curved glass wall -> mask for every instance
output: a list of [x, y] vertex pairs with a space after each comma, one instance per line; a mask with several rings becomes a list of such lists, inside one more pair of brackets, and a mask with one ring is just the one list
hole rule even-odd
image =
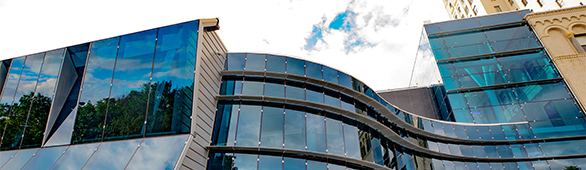
[[[533, 119], [529, 121], [514, 122], [506, 124], [476, 124], [456, 123], [422, 118], [403, 111], [387, 103], [368, 87], [361, 82], [343, 73], [324, 66], [315, 69], [315, 63], [287, 57], [259, 54], [254, 54], [255, 60], [248, 60], [249, 54], [229, 54], [226, 66], [227, 71], [223, 79], [220, 95], [235, 96], [260, 96], [295, 99], [341, 108], [354, 113], [364, 115], [389, 127], [406, 140], [430, 150], [453, 155], [481, 158], [527, 158], [546, 157], [561, 153], [568, 155], [581, 155], [586, 148], [578, 148], [579, 152], [551, 147], [566, 142], [573, 145], [582, 145], [586, 143], [583, 139], [554, 142], [541, 142], [501, 144], [490, 145], [482, 144], [448, 143], [399, 127], [382, 115], [365, 101], [360, 100], [344, 92], [345, 89], [353, 89], [384, 105], [401, 119], [414, 127], [445, 137], [486, 141], [510, 141], [579, 136], [584, 136], [584, 116], [556, 119], [567, 122], [563, 126], [547, 125], [552, 121], [541, 119]], [[379, 148], [371, 144], [387, 143], [394, 144], [381, 134], [351, 133], [345, 130], [351, 127], [359, 128], [365, 125], [350, 118], [318, 109], [288, 104], [263, 104], [259, 101], [237, 101], [227, 100], [218, 106], [218, 111], [212, 144], [218, 146], [243, 146], [264, 148], [276, 147], [285, 149], [306, 150], [350, 157], [348, 150], [348, 146], [356, 145], [346, 137], [379, 136], [378, 141], [358, 140], [359, 150], [367, 150], [367, 146]], [[284, 79], [279, 76], [273, 77], [269, 76], [259, 77], [254, 72], [263, 71], [273, 65], [287, 65], [284, 69], [280, 67], [275, 73], [284, 73], [317, 79], [345, 87], [346, 88], [336, 88], [329, 85], [292, 77]], [[369, 155], [362, 154], [351, 157], [383, 165], [386, 160], [393, 159], [382, 153]], [[430, 161], [437, 166], [453, 167], [471, 162], [453, 162], [439, 159], [439, 165], [436, 160]], [[250, 127], [253, 133], [247, 131], [244, 135], [238, 135], [238, 129]], [[261, 64], [255, 62], [253, 71], [246, 69], [246, 65], [254, 65], [250, 62], [260, 60]], [[329, 145], [328, 140], [339, 141], [340, 136], [344, 139], [343, 148], [338, 141]], [[552, 127], [566, 128], [558, 133], [551, 131]], [[246, 71], [243, 77], [240, 72], [232, 75], [230, 71], [242, 71]], [[345, 149], [330, 150], [332, 146]], [[474, 164], [481, 168], [485, 163]], [[263, 55], [266, 57], [264, 61], [258, 58]], [[295, 120], [287, 124], [287, 118]], [[262, 135], [270, 133], [270, 138]], [[411, 154], [410, 150], [400, 150]], [[531, 165], [531, 161], [521, 163]], [[552, 87], [558, 82], [551, 82]], [[265, 109], [270, 116], [265, 116]], [[336, 121], [342, 122], [340, 127]], [[262, 140], [271, 142], [266, 144]], [[263, 124], [268, 121], [270, 125]], [[244, 125], [238, 124], [245, 121]], [[350, 141], [350, 145], [344, 144]]]

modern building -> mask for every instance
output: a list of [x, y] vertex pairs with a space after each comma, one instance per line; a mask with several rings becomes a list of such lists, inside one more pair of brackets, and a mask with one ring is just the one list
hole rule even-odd
[[[429, 115], [438, 114], [436, 118], [425, 117], [403, 109], [382, 97], [357, 78], [327, 66], [293, 57], [256, 53], [228, 53], [215, 31], [219, 28], [218, 19], [201, 19], [104, 39], [2, 61], [1, 77], [2, 138], [0, 145], [0, 169], [309, 169], [527, 169], [559, 169], [570, 166], [586, 167], [586, 137], [584, 127], [584, 114], [544, 49], [522, 16], [527, 10], [426, 25], [427, 49], [432, 50], [440, 67], [445, 86], [438, 86], [441, 102]], [[412, 103], [412, 110], [419, 103]]]
[[553, 10], [564, 8], [586, 5], [586, 1], [582, 0], [465, 0], [443, 0], [445, 8], [449, 15], [451, 19], [458, 19], [497, 13], [502, 12], [512, 11], [525, 9], [529, 9], [538, 12]]

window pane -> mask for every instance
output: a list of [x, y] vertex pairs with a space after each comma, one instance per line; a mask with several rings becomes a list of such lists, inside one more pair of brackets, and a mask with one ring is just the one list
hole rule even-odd
[[228, 55], [227, 53], [226, 70], [244, 70], [245, 58], [245, 54], [241, 54], [229, 53]]
[[266, 55], [264, 54], [252, 54], [248, 53], [247, 55], [246, 53], [246, 61], [245, 70], [248, 71], [264, 71], [265, 69], [265, 61]]
[[343, 86], [348, 88], [352, 88], [352, 81], [351, 77], [345, 74], [346, 73], [338, 72], [339, 76], [339, 84]]
[[321, 152], [325, 153], [326, 151], [326, 145], [324, 121], [324, 117], [319, 115], [313, 114], [306, 114], [307, 116], [306, 133], [307, 131], [307, 150], [312, 151]]
[[284, 139], [285, 144], [285, 148], [291, 149], [304, 150], [305, 150], [305, 114], [303, 111], [293, 110], [289, 108], [287, 108], [285, 115], [285, 127], [284, 131], [285, 135], [285, 141]]
[[32, 159], [28, 161], [28, 163], [21, 169], [32, 169], [36, 170], [47, 169], [47, 170], [51, 168], [55, 162], [59, 159], [64, 152], [69, 146], [64, 146], [62, 147], [57, 147], [43, 148], [38, 151]]
[[287, 60], [287, 74], [292, 74], [302, 76], [306, 75], [305, 74], [305, 62], [302, 60], [292, 58], [288, 57]]
[[299, 82], [287, 81], [286, 84], [286, 90], [285, 88], [286, 94], [286, 98], [301, 100], [305, 100], [305, 95], [304, 84]]
[[286, 63], [285, 64], [286, 57], [280, 56], [271, 55], [267, 55], [267, 62], [266, 71], [268, 72], [272, 72], [285, 73]]
[[36, 148], [38, 149], [33, 149], [19, 150], [7, 163], [2, 166], [2, 169], [11, 170], [16, 169], [20, 169], [28, 162], [31, 157], [35, 156], [36, 152], [40, 149]]
[[192, 110], [193, 87], [194, 79], [195, 62], [196, 40], [192, 37], [197, 37], [198, 21], [186, 23], [159, 28], [154, 61], [153, 75], [150, 88], [146, 135], [148, 136], [152, 135], [169, 134], [185, 133], [189, 132], [191, 121], [190, 117]]
[[218, 104], [218, 108], [216, 116], [214, 130], [212, 140], [212, 145], [225, 146], [234, 146], [234, 141], [237, 123], [239, 105], [237, 104], [231, 105], [233, 104]]
[[469, 33], [458, 34], [452, 35], [447, 35], [449, 36], [444, 35], [444, 39], [446, 43], [447, 47], [461, 46], [466, 45], [474, 44], [478, 44], [487, 42], [486, 36], [485, 36], [484, 32], [471, 32]]
[[90, 157], [96, 150], [96, 149], [99, 145], [99, 143], [90, 143], [92, 144], [72, 145], [70, 146], [57, 162], [53, 165], [52, 169], [81, 169]]
[[283, 136], [284, 110], [283, 106], [264, 106], [262, 115], [261, 140], [261, 147], [268, 147], [283, 148]]
[[111, 84], [119, 37], [112, 38], [98, 41], [92, 43], [84, 77], [84, 81], [82, 89], [86, 89], [81, 91], [80, 103], [83, 103], [78, 109], [72, 137], [74, 143], [90, 142], [95, 141], [100, 141], [102, 137], [103, 127], [107, 106], [107, 100], [109, 97]]
[[102, 143], [88, 161], [83, 167], [85, 169], [96, 169], [100, 170], [107, 169], [123, 169], [128, 163], [135, 152], [140, 143], [142, 139], [134, 139], [136, 140], [131, 140], [112, 142], [106, 142]]
[[309, 77], [314, 78], [320, 80], [322, 80], [322, 66], [318, 64], [310, 62], [306, 62], [306, 76]]
[[239, 170], [253, 170], [257, 169], [257, 161], [258, 155], [246, 154], [234, 154], [234, 158], [233, 167], [230, 169]]
[[178, 135], [174, 136], [151, 138], [145, 138], [125, 169], [139, 169], [137, 170], [146, 169], [173, 169], [178, 158], [179, 158], [179, 154], [182, 150], [188, 137], [187, 135]]
[[121, 37], [111, 90], [110, 99], [108, 103], [108, 109], [104, 135], [104, 140], [112, 140], [130, 138], [142, 137], [145, 130], [144, 124], [146, 115], [149, 87], [153, 62], [153, 58], [155, 47], [155, 42], [157, 30], [148, 30], [142, 32], [126, 35]]
[[264, 155], [260, 155], [259, 157], [258, 170], [278, 170], [282, 169], [282, 157], [278, 156], [272, 156]]
[[260, 122], [261, 114], [261, 106], [243, 105], [240, 108], [240, 113], [238, 123], [238, 128], [236, 134], [237, 134], [236, 139], [236, 145], [239, 146], [255, 146], [255, 147], [259, 145]]
[[344, 131], [344, 140], [347, 157], [358, 159], [360, 159], [360, 146], [358, 134], [358, 131], [356, 127], [346, 124], [343, 125]]
[[344, 136], [342, 127], [342, 123], [341, 121], [330, 118], [326, 118], [327, 145], [327, 149], [329, 154], [334, 154], [342, 156], [345, 156], [344, 145]]
[[[549, 101], [521, 104], [521, 107], [525, 110], [522, 110], [526, 113], [528, 121], [537, 120], [545, 120], [552, 119], [565, 118], [582, 117], [583, 115], [578, 109], [575, 104], [573, 100], [557, 100], [555, 101]], [[561, 125], [564, 123], [551, 122], [557, 125]]]
[[288, 157], [284, 157], [284, 166], [283, 164], [284, 170], [303, 170], [307, 167], [305, 165], [305, 161], [304, 159], [292, 158]]
[[323, 66], [323, 74], [324, 80], [335, 84], [338, 84], [338, 78], [337, 71], [336, 71], [333, 69], [326, 66]]
[[323, 162], [313, 161], [309, 160], [308, 159], [307, 164], [308, 169], [315, 170], [327, 170], [327, 163]]
[[[548, 142], [544, 142], [540, 143], [541, 148], [545, 156], [553, 156], [574, 155], [578, 155], [586, 153], [586, 140], [571, 140], [573, 141], [568, 141]], [[568, 146], [573, 146], [571, 147], [566, 147]]]
[[247, 77], [245, 77], [245, 80], [243, 84], [242, 95], [246, 95], [261, 96], [263, 95], [263, 88], [264, 86], [262, 80], [251, 79]]
[[306, 84], [306, 100], [309, 101], [318, 103], [323, 104], [324, 97], [323, 92], [323, 88], [317, 86]]
[[284, 83], [286, 83], [282, 80], [270, 79], [265, 79], [264, 92], [264, 96], [277, 97], [284, 97], [285, 93], [285, 88]]

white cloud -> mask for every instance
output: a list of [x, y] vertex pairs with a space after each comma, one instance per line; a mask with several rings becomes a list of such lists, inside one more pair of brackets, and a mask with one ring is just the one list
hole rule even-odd
[[[34, 53], [147, 29], [195, 19], [219, 17], [221, 29], [217, 31], [230, 52], [263, 52], [298, 57], [324, 64], [343, 71], [362, 80], [371, 87], [377, 90], [407, 86], [417, 48], [423, 20], [441, 21], [448, 18], [441, 1], [433, 0], [394, 1], [378, 0], [336, 1], [332, 0], [318, 1], [261, 0], [251, 1], [231, 1], [227, 0], [209, 1], [186, 1], [180, 0], [164, 1], [123, 1], [107, 0], [92, 2], [69, 0], [44, 1], [38, 0], [4, 0], [0, 8], [0, 46], [5, 47], [0, 53], [0, 58], [7, 58]], [[348, 9], [355, 11], [358, 37], [351, 38], [337, 30], [324, 34], [324, 41], [316, 44], [318, 50], [310, 52], [304, 50], [305, 40], [311, 33], [313, 25], [326, 19], [326, 26], [340, 13]], [[360, 39], [376, 45], [358, 48], [348, 53], [343, 52], [346, 41]]]

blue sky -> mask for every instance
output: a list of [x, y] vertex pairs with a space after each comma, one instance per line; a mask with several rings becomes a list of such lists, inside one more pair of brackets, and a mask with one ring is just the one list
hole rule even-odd
[[123, 1], [111, 0], [92, 1], [62, 0], [45, 1], [41, 0], [0, 0], [0, 58], [10, 58], [86, 42], [195, 19], [219, 17], [221, 29], [217, 32], [230, 52], [263, 52], [297, 57], [324, 64], [343, 71], [358, 78], [376, 90], [404, 87], [408, 86], [414, 59], [418, 50], [418, 45], [424, 20], [439, 21], [447, 20], [448, 16], [440, 0], [394, 1], [382, 0], [258, 0], [245, 1], [219, 0], [206, 2], [177, 0], [160, 1], [150, 0], [127, 0]]

